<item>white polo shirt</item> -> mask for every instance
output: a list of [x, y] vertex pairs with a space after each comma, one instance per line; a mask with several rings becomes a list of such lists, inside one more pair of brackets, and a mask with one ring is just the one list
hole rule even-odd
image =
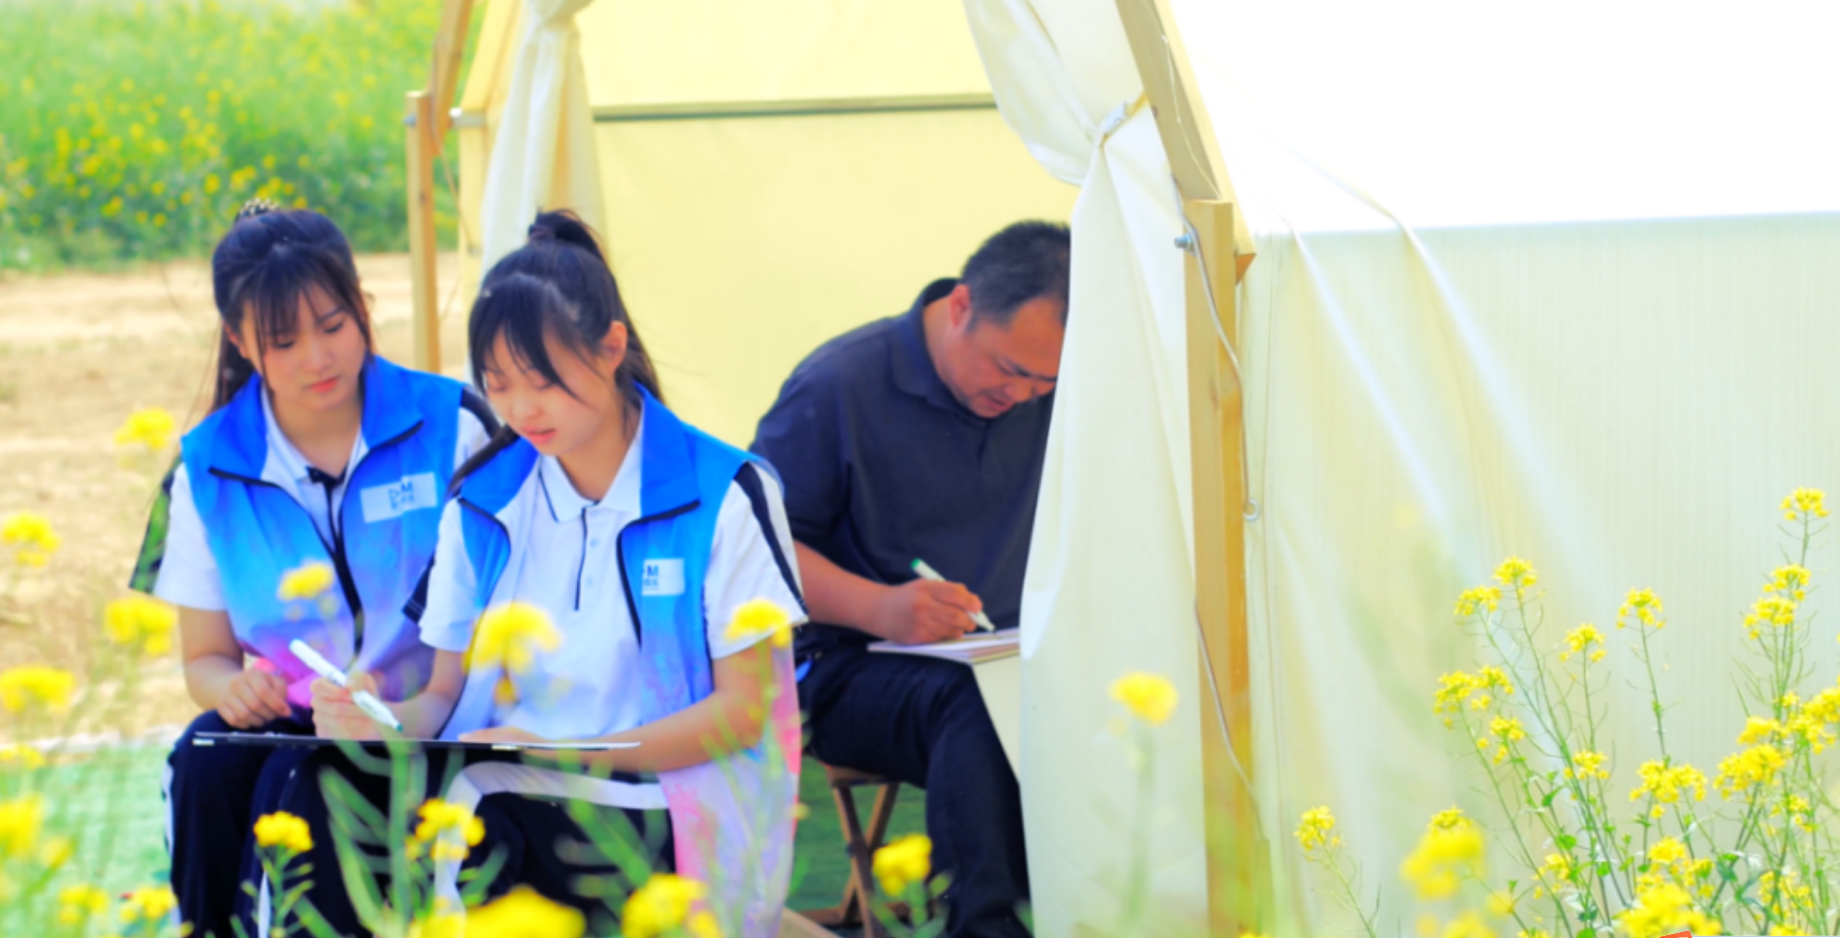
[[[226, 609], [218, 566], [209, 548], [203, 522], [195, 505], [185, 464], [178, 464], [169, 493], [168, 524], [164, 553], [152, 594], [176, 606], [211, 611]], [[356, 434], [343, 476], [331, 492], [310, 477], [311, 464], [277, 425], [265, 387], [261, 396], [267, 446], [261, 479], [279, 488], [307, 510], [321, 536], [329, 544], [336, 542], [331, 505], [342, 503], [351, 471], [369, 451], [361, 430]], [[460, 407], [455, 462], [456, 467], [485, 445], [490, 437], [480, 419], [468, 409]]]
[[[611, 487], [598, 503], [580, 496], [556, 458], [541, 456], [532, 484], [538, 487], [527, 544], [512, 544], [515, 585], [497, 590], [494, 601], [522, 601], [544, 608], [563, 638], [557, 651], [539, 654], [529, 673], [514, 677], [518, 700], [497, 706], [492, 724], [513, 726], [550, 739], [584, 739], [629, 730], [642, 724], [642, 663], [636, 631], [622, 585], [617, 538], [624, 527], [640, 517], [643, 419]], [[732, 481], [719, 512], [705, 583], [704, 605], [710, 656], [715, 661], [752, 647], [762, 635], [730, 642], [724, 633], [735, 609], [749, 600], [766, 598], [792, 613], [794, 625], [804, 621], [795, 587], [782, 572], [768, 538], [776, 538], [790, 570], [796, 563], [780, 485], [770, 474], [750, 465], [741, 471], [758, 473], [774, 531], [765, 532], [743, 487]], [[458, 502], [450, 502], [445, 511], [422, 626], [423, 642], [438, 649], [461, 653], [469, 646], [480, 610], [475, 603], [477, 580], [464, 546]]]

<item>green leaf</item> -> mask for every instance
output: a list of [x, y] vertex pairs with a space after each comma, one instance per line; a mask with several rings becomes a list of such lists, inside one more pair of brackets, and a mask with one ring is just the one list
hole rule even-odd
[[1588, 927], [1579, 930], [1574, 938], [1594, 938], [1594, 930]]
[[1576, 838], [1568, 834], [1558, 836], [1556, 843], [1563, 850], [1570, 851], [1576, 846], [1577, 842]]

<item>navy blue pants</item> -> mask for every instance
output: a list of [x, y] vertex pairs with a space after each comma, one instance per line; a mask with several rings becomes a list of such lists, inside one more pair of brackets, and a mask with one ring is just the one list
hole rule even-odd
[[[213, 710], [196, 717], [168, 756], [170, 774], [166, 794], [170, 827], [171, 881], [183, 921], [191, 923], [194, 938], [235, 938], [232, 923], [240, 903], [248, 901], [242, 889], [255, 819], [273, 810], [292, 769], [305, 755], [304, 750], [236, 745], [196, 746], [197, 732], [237, 732]], [[292, 718], [269, 723], [254, 731], [312, 736], [310, 712], [297, 709]]]
[[1029, 934], [1017, 912], [1029, 894], [1019, 786], [969, 667], [953, 662], [907, 655], [875, 654], [855, 647], [829, 651], [815, 660], [799, 688], [806, 713], [809, 753], [825, 763], [883, 775], [926, 790], [926, 819], [935, 869], [949, 874], [946, 938], [1022, 938]]
[[[618, 930], [614, 915], [632, 886], [627, 872], [603, 855], [561, 802], [502, 792], [484, 796], [475, 812], [484, 824], [485, 839], [470, 850], [462, 870], [477, 870], [497, 853], [503, 863], [485, 890], [487, 900], [506, 894], [515, 885], [527, 885], [549, 899], [582, 910], [594, 935]], [[367, 801], [382, 811], [389, 801], [391, 785], [388, 775], [368, 773], [334, 747], [315, 748], [298, 766], [279, 800], [279, 807], [308, 821], [314, 849], [295, 865], [310, 864], [312, 885], [306, 895], [316, 913], [339, 935], [367, 934], [344, 887], [323, 780], [325, 773], [339, 773]], [[654, 870], [671, 871], [673, 852], [668, 817], [663, 811], [624, 811], [639, 842], [634, 844]], [[486, 760], [517, 761], [515, 754], [437, 749], [426, 756], [426, 791], [416, 799], [438, 796], [462, 765]], [[257, 935], [253, 914], [244, 920], [248, 935]], [[388, 896], [388, 880], [378, 876], [379, 895]], [[365, 851], [375, 857], [385, 856], [379, 849]], [[595, 807], [596, 812], [614, 812], [620, 809]], [[274, 926], [291, 927], [292, 922], [275, 922]]]

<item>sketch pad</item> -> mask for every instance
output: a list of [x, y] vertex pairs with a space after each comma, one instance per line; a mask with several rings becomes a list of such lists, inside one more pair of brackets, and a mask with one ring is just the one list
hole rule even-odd
[[[410, 743], [425, 749], [513, 752], [520, 751], [563, 751], [596, 752], [637, 748], [640, 744], [635, 742], [527, 743], [473, 742], [404, 737], [393, 741]], [[342, 742], [356, 742], [368, 749], [383, 750], [388, 740], [341, 740], [323, 737], [267, 733], [232, 733], [200, 732], [193, 737], [193, 746], [214, 746], [219, 744], [297, 748], [313, 748], [337, 745]]]

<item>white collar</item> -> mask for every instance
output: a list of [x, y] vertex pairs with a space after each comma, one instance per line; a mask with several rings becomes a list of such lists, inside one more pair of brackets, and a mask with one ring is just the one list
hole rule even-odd
[[553, 519], [562, 522], [574, 521], [589, 509], [605, 508], [630, 517], [637, 517], [641, 509], [641, 472], [644, 419], [643, 413], [615, 478], [605, 496], [598, 502], [591, 502], [578, 492], [557, 458], [545, 455], [539, 459], [539, 476]]
[[[280, 487], [298, 492], [301, 486], [308, 482], [310, 464], [278, 425], [273, 412], [268, 390], [265, 383], [259, 389], [267, 442], [266, 453], [262, 476], [263, 480]], [[353, 449], [346, 463], [346, 473], [350, 472], [369, 450], [361, 428], [354, 438]]]

